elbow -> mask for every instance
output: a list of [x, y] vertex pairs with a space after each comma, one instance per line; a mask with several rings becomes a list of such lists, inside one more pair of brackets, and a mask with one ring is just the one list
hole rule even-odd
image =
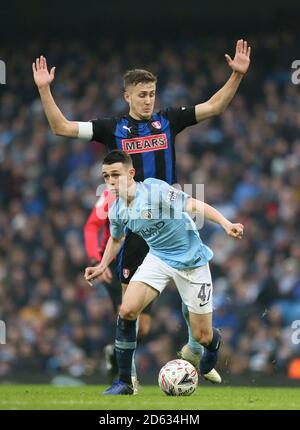
[[68, 122], [66, 122], [62, 121], [55, 124], [51, 124], [51, 129], [54, 134], [58, 136], [67, 136], [69, 135], [68, 130]]
[[220, 106], [218, 110], [217, 116], [218, 115], [219, 115], [225, 112], [227, 106]]
[[218, 100], [216, 101], [210, 100], [209, 103], [210, 115], [209, 115], [210, 117], [217, 116], [221, 114], [225, 111], [226, 107], [222, 102]]
[[59, 136], [63, 135], [62, 130], [59, 126], [55, 125], [50, 125], [52, 133], [58, 136]]
[[211, 114], [212, 116], [216, 116], [222, 114], [226, 109], [228, 105], [228, 101], [226, 98], [222, 97], [215, 97], [214, 95], [214, 97], [210, 99], [208, 103], [209, 103]]
[[213, 115], [217, 116], [222, 114], [226, 109], [226, 106], [220, 103], [221, 104], [214, 105], [212, 109], [213, 111]]

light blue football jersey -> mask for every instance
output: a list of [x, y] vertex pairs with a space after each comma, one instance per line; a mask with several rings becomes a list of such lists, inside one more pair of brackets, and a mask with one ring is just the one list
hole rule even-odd
[[126, 228], [141, 236], [147, 243], [150, 249], [149, 252], [159, 258], [172, 267], [178, 269], [183, 269], [194, 268], [205, 265], [213, 256], [212, 250], [202, 242], [199, 233], [193, 220], [185, 210], [186, 201], [190, 196], [183, 192], [172, 187], [164, 181], [152, 178], [148, 178], [143, 182], [137, 182], [136, 196], [128, 208], [123, 198], [118, 198], [111, 207], [109, 211], [110, 227], [111, 236], [118, 239], [123, 234]]

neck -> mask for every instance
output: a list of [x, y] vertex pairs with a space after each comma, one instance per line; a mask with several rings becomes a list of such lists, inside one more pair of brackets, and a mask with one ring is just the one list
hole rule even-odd
[[141, 121], [142, 120], [146, 120], [144, 121], [151, 119], [152, 114], [150, 115], [148, 116], [150, 117], [142, 117], [135, 113], [131, 111], [129, 111], [129, 114], [133, 119]]

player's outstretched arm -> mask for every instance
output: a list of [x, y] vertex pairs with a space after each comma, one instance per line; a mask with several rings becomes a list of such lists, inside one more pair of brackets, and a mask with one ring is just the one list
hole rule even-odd
[[55, 67], [51, 68], [49, 73], [45, 56], [40, 56], [32, 65], [33, 74], [34, 80], [38, 88], [44, 110], [53, 133], [64, 136], [73, 137], [78, 137], [79, 129], [78, 122], [67, 120], [59, 109], [54, 100], [50, 90], [50, 85], [54, 79], [55, 75]]
[[90, 267], [85, 268], [85, 274], [84, 276], [87, 282], [92, 286], [92, 281], [97, 278], [103, 275], [109, 265], [119, 252], [125, 237], [123, 236], [118, 239], [111, 236], [108, 241], [105, 250], [104, 254], [100, 263], [98, 266]]
[[231, 101], [235, 94], [244, 75], [247, 71], [249, 67], [250, 61], [251, 48], [245, 40], [241, 39], [237, 41], [235, 55], [233, 59], [226, 53], [225, 57], [229, 66], [233, 72], [225, 85], [206, 102], [196, 105], [195, 110], [196, 119], [198, 122], [223, 113]]
[[192, 198], [188, 198], [186, 205], [186, 212], [196, 213], [201, 215], [205, 218], [222, 226], [227, 234], [238, 239], [242, 239], [244, 226], [239, 223], [232, 223], [226, 218], [217, 210], [211, 206], [199, 200]]

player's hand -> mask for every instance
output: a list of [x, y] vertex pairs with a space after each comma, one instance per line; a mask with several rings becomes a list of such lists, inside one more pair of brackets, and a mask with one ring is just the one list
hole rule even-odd
[[106, 271], [107, 267], [101, 265], [94, 267], [88, 267], [85, 269], [85, 273], [84, 277], [90, 286], [94, 286], [93, 285], [92, 281], [96, 279], [102, 275]]
[[101, 276], [98, 277], [98, 279], [100, 282], [104, 282], [108, 284], [111, 284], [113, 276], [112, 277], [112, 273], [109, 267], [108, 266]]
[[244, 227], [242, 224], [238, 223], [228, 223], [224, 228], [228, 235], [238, 239], [242, 239], [243, 235]]
[[54, 79], [55, 73], [55, 67], [51, 67], [50, 74], [47, 67], [46, 57], [40, 56], [32, 65], [33, 74], [34, 80], [38, 88], [49, 86]]
[[[104, 271], [102, 275], [98, 276], [97, 280], [100, 282], [105, 282], [103, 283], [111, 284], [113, 277], [112, 273], [109, 267], [106, 267], [108, 268]], [[100, 261], [96, 259], [91, 259], [90, 262], [90, 266], [91, 266], [95, 267], [100, 265], [101, 259]], [[101, 258], [102, 260], [102, 256], [101, 254]]]
[[231, 58], [228, 54], [225, 54], [225, 57], [228, 63], [232, 70], [239, 73], [244, 74], [247, 72], [250, 62], [250, 58], [251, 48], [252, 47], [248, 46], [247, 42], [242, 39], [241, 39], [237, 41], [236, 46], [236, 50], [235, 55], [233, 61]]

